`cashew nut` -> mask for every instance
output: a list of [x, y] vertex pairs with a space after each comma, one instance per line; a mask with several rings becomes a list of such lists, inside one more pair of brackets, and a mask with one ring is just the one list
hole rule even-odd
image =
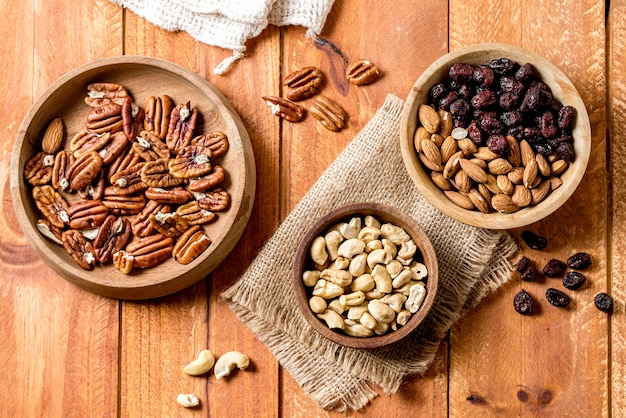
[[381, 241], [384, 250], [388, 252], [391, 256], [392, 259], [396, 257], [397, 253], [397, 247], [394, 243], [389, 240], [385, 238], [384, 237]]
[[364, 313], [368, 311], [368, 302], [364, 302], [359, 305], [350, 307], [348, 310], [347, 317], [349, 319], [358, 321]]
[[339, 246], [338, 253], [339, 255], [348, 259], [352, 259], [355, 256], [361, 253], [365, 250], [365, 243], [361, 240], [356, 238], [352, 238], [345, 241]]
[[195, 376], [204, 374], [208, 372], [213, 366], [215, 362], [215, 358], [211, 351], [207, 350], [202, 350], [198, 355], [198, 357], [182, 369], [185, 374]]
[[367, 253], [371, 253], [373, 251], [378, 249], [382, 249], [383, 247], [381, 240], [376, 239], [369, 241], [366, 245], [365, 250]]
[[345, 270], [329, 269], [324, 269], [320, 275], [320, 279], [324, 279], [337, 285], [341, 287], [349, 286], [352, 282], [353, 278], [349, 271]]
[[319, 296], [325, 299], [331, 299], [338, 296], [342, 295], [344, 292], [344, 288], [334, 283], [327, 281], [323, 279], [319, 279], [314, 288], [312, 292], [313, 296]]
[[381, 233], [380, 229], [373, 227], [367, 226], [362, 228], [358, 235], [358, 239], [359, 239], [367, 243], [370, 241], [378, 239]]
[[236, 367], [241, 370], [245, 370], [249, 365], [249, 358], [244, 354], [240, 352], [236, 351], [232, 351], [226, 353], [219, 357], [216, 363], [214, 368], [214, 372], [216, 379], [220, 379], [225, 376], [228, 376]]
[[311, 309], [314, 313], [321, 313], [325, 311], [328, 307], [327, 302], [322, 298], [318, 296], [312, 296], [309, 301], [309, 305]]
[[412, 313], [417, 312], [425, 298], [426, 294], [426, 288], [422, 282], [418, 282], [410, 288], [409, 295], [405, 303], [405, 308]]
[[413, 262], [410, 266], [410, 268], [413, 274], [413, 278], [416, 280], [421, 280], [427, 277], [428, 273], [427, 267], [423, 264], [418, 262]]
[[402, 243], [401, 246], [400, 250], [398, 252], [397, 256], [402, 258], [405, 259], [412, 259], [415, 254], [417, 250], [417, 247], [414, 241], [412, 239]]
[[378, 324], [378, 321], [368, 312], [364, 312], [359, 321], [359, 322], [367, 328], [371, 330], [375, 330]]
[[342, 314], [346, 311], [346, 307], [342, 305], [339, 301], [339, 299], [333, 299], [328, 305], [328, 309], [332, 310], [338, 313], [338, 314]]
[[402, 294], [406, 296], [408, 296], [410, 291], [410, 288], [414, 285], [418, 283], [422, 283], [422, 282], [414, 280], [412, 280], [402, 286], [397, 288], [396, 291], [397, 292]]
[[304, 272], [302, 277], [304, 285], [308, 287], [312, 287], [316, 284], [320, 277], [320, 271], [316, 270], [312, 270], [310, 271], [306, 271]]
[[351, 260], [349, 260], [343, 257], [338, 256], [329, 266], [328, 268], [334, 270], [344, 270], [348, 268], [350, 264]]
[[383, 249], [377, 249], [368, 254], [367, 259], [367, 265], [372, 269], [379, 264], [386, 265], [392, 261], [393, 257], [388, 252]]
[[386, 304], [377, 299], [369, 301], [368, 310], [371, 315], [379, 322], [390, 323], [395, 319], [396, 313], [393, 309]]
[[372, 270], [371, 274], [376, 284], [376, 289], [384, 293], [390, 293], [392, 290], [392, 279], [389, 273], [386, 268], [382, 265], [378, 264]]
[[407, 324], [412, 314], [407, 310], [402, 310], [397, 314], [396, 321], [398, 325], [403, 326]]
[[192, 394], [179, 394], [176, 399], [177, 402], [182, 406], [186, 408], [192, 408], [198, 406], [200, 402], [199, 398], [196, 395]]
[[318, 318], [324, 320], [329, 328], [334, 329], [344, 329], [344, 321], [340, 314], [339, 314], [333, 310], [327, 309], [323, 313], [317, 314]]
[[395, 278], [403, 269], [403, 265], [397, 260], [392, 260], [391, 262], [386, 265], [386, 267], [392, 278]]
[[380, 229], [381, 234], [384, 238], [388, 239], [396, 245], [400, 245], [404, 242], [409, 240], [412, 238], [406, 232], [403, 228], [388, 223], [382, 225]]
[[374, 217], [370, 215], [367, 215], [364, 219], [363, 224], [368, 227], [373, 227], [379, 229], [380, 229], [381, 225], [379, 221]]
[[397, 289], [410, 282], [412, 278], [412, 273], [410, 269], [404, 269], [393, 279], [392, 283], [392, 287]]
[[374, 331], [377, 335], [382, 335], [384, 334], [388, 331], [389, 327], [389, 323], [377, 322], [377, 325]]
[[344, 330], [347, 335], [358, 337], [367, 337], [372, 336], [374, 332], [366, 327], [360, 323], [355, 323], [357, 324], [351, 325], [346, 324]]
[[363, 291], [358, 291], [348, 294], [341, 295], [339, 298], [340, 303], [345, 306], [355, 306], [359, 305], [365, 301], [365, 295]]
[[357, 238], [359, 232], [361, 228], [361, 223], [360, 218], [354, 218], [351, 219], [349, 223], [345, 223], [341, 224], [339, 231], [343, 236], [347, 239]]
[[340, 232], [334, 230], [327, 233], [324, 238], [326, 247], [327, 253], [331, 261], [336, 259], [338, 256], [338, 248], [343, 240], [343, 238]]
[[406, 300], [408, 297], [400, 293], [392, 293], [394, 294], [389, 294], [380, 299], [380, 301], [388, 305], [397, 313], [401, 311]]
[[362, 253], [355, 256], [350, 262], [348, 270], [354, 277], [358, 277], [364, 274], [367, 266], [367, 253]]
[[326, 245], [324, 237], [318, 236], [312, 241], [310, 248], [310, 255], [313, 262], [319, 265], [324, 265], [328, 259], [328, 254], [326, 250]]
[[378, 289], [373, 289], [373, 290], [366, 292], [365, 291], [366, 300], [368, 300], [379, 299], [385, 295], [385, 292], [382, 291]]
[[366, 274], [361, 275], [355, 278], [350, 286], [352, 291], [359, 291], [368, 292], [375, 288], [375, 282], [371, 274]]

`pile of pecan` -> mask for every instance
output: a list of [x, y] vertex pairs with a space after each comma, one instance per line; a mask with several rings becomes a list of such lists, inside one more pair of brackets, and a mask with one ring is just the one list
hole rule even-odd
[[[283, 78], [283, 85], [289, 88], [285, 98], [277, 96], [263, 96], [262, 98], [271, 109], [272, 113], [290, 122], [300, 122], [306, 117], [307, 108], [295, 102], [301, 102], [316, 96], [308, 108], [308, 113], [312, 114], [320, 123], [323, 127], [333, 132], [337, 132], [344, 128], [348, 118], [346, 111], [337, 103], [324, 95], [319, 94], [326, 82], [326, 78], [320, 69], [314, 66], [308, 66], [297, 70]], [[355, 85], [360, 86], [372, 83], [382, 76], [379, 69], [368, 60], [360, 60], [348, 66], [346, 73], [346, 79]]]
[[91, 109], [86, 118], [85, 127], [71, 138], [67, 138], [63, 121], [59, 118], [52, 120], [45, 131], [41, 144], [42, 150], [28, 161], [24, 170], [25, 179], [33, 186], [32, 195], [42, 217], [37, 223], [38, 230], [46, 237], [63, 246], [80, 267], [90, 271], [98, 264], [113, 263], [123, 274], [129, 274], [133, 268], [150, 268], [172, 257], [181, 264], [189, 264], [213, 243], [203, 230], [203, 225], [216, 220], [216, 212], [228, 210], [231, 195], [221, 186], [226, 174], [224, 168], [215, 163], [229, 150], [228, 137], [221, 131], [197, 132], [198, 110], [188, 103], [175, 105], [170, 96], [149, 97], [144, 108], [137, 105], [125, 87], [111, 83], [89, 84], [85, 102]]

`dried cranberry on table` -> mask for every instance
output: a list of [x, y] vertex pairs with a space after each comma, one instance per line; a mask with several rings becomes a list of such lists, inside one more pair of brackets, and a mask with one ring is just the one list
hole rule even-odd
[[533, 262], [527, 257], [523, 257], [518, 264], [517, 270], [521, 273], [520, 278], [524, 281], [529, 281], [533, 282], [537, 280], [538, 276], [538, 272]]
[[549, 288], [546, 292], [546, 298], [549, 303], [556, 307], [565, 307], [569, 305], [570, 301], [569, 297], [561, 291], [553, 288]]
[[562, 282], [564, 287], [570, 290], [576, 290], [581, 288], [586, 281], [586, 277], [582, 274], [578, 272], [566, 272], [562, 280]]
[[534, 302], [531, 296], [523, 289], [515, 295], [514, 300], [514, 307], [517, 312], [521, 314], [531, 314], [534, 306]]
[[567, 267], [565, 263], [557, 259], [551, 259], [543, 268], [543, 274], [547, 277], [554, 278], [562, 276], [565, 271]]
[[606, 293], [603, 292], [596, 295], [594, 299], [594, 303], [597, 308], [603, 312], [608, 313], [613, 313], [613, 299]]
[[575, 254], [568, 258], [567, 263], [568, 267], [577, 270], [583, 270], [591, 266], [592, 262], [591, 257], [588, 253], [580, 252]]
[[546, 247], [548, 243], [546, 237], [540, 236], [529, 230], [526, 230], [521, 233], [521, 237], [528, 247], [532, 249], [538, 250], [542, 250]]

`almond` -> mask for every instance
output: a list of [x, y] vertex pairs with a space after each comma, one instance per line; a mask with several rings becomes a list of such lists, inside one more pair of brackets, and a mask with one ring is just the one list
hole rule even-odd
[[527, 166], [529, 161], [535, 159], [535, 154], [530, 145], [526, 140], [523, 140], [519, 142], [521, 157], [522, 164], [523, 166]]
[[465, 159], [461, 159], [460, 164], [463, 171], [472, 179], [479, 183], [482, 183], [486, 181], [486, 172], [473, 162]]
[[442, 167], [441, 165], [437, 165], [429, 159], [422, 153], [418, 153], [418, 156], [423, 165], [427, 167], [429, 169], [433, 171], [438, 171], [438, 172], [442, 171]]
[[474, 157], [487, 161], [491, 161], [497, 158], [499, 158], [499, 155], [494, 153], [490, 151], [488, 147], [479, 147], [476, 153], [474, 153]]
[[483, 183], [491, 193], [496, 194], [500, 194], [501, 192], [497, 184], [497, 178], [492, 174], [487, 174], [487, 178], [485, 182]]
[[447, 136], [443, 142], [440, 149], [441, 157], [443, 163], [447, 162], [450, 157], [456, 152], [457, 148], [457, 142], [452, 136]]
[[51, 121], [46, 130], [43, 137], [42, 142], [42, 148], [45, 153], [50, 154], [54, 154], [60, 147], [63, 142], [65, 130], [64, 124], [61, 118], [57, 117]]
[[553, 191], [559, 187], [563, 184], [561, 179], [559, 177], [553, 176], [549, 178], [550, 184], [551, 185], [550, 190]]
[[482, 169], [486, 171], [488, 169], [488, 165], [487, 161], [479, 159], [480, 158], [472, 158], [469, 160], [473, 162], [477, 165]]
[[507, 172], [507, 176], [509, 179], [513, 184], [522, 184], [523, 180], [524, 167], [514, 167], [508, 174]]
[[467, 195], [459, 192], [451, 191], [444, 191], [445, 195], [454, 203], [459, 206], [465, 209], [471, 210], [475, 207], [472, 202]]
[[518, 211], [521, 208], [515, 204], [510, 196], [503, 194], [497, 194], [492, 197], [491, 202], [491, 206], [497, 211], [503, 213], [513, 213]]
[[444, 140], [444, 138], [440, 135], [437, 133], [433, 133], [430, 138], [433, 143], [439, 147], [443, 144]]
[[477, 185], [477, 189], [478, 191], [485, 200], [487, 203], [491, 201], [492, 194], [489, 190], [485, 184], [481, 183]]
[[453, 190], [453, 189], [452, 185], [449, 180], [444, 177], [442, 173], [436, 171], [432, 171], [431, 174], [431, 178], [433, 182], [438, 187], [442, 190], [446, 191], [447, 190]]
[[509, 151], [508, 160], [512, 165], [512, 166], [516, 167], [521, 165], [521, 155], [520, 146], [516, 138], [512, 136], [508, 135], [509, 136], [505, 136], [509, 146]]
[[471, 189], [468, 194], [468, 197], [476, 208], [480, 211], [484, 213], [488, 213], [489, 211], [489, 206], [486, 200], [485, 199], [478, 190], [474, 189]]
[[497, 178], [497, 184], [502, 193], [509, 195], [513, 194], [514, 188], [515, 187], [508, 177], [505, 175], [498, 175]]
[[546, 197], [550, 190], [551, 184], [550, 180], [545, 180], [539, 184], [536, 188], [531, 189], [532, 198], [531, 205], [535, 205], [539, 203]]
[[525, 207], [531, 204], [532, 199], [532, 195], [529, 189], [522, 185], [516, 185], [512, 194], [511, 198], [514, 204], [520, 207]]
[[460, 166], [460, 161], [463, 157], [463, 151], [458, 151], [449, 158], [444, 167], [443, 176], [448, 179], [452, 177], [456, 172]]
[[547, 177], [549, 177], [551, 173], [551, 167], [547, 160], [546, 159], [542, 154], [536, 154], [535, 157], [538, 167], [538, 169], [542, 176]]
[[564, 160], [560, 159], [555, 161], [551, 164], [551, 175], [557, 176], [561, 174], [567, 169], [568, 165], [568, 163]]
[[423, 126], [419, 126], [421, 127], [418, 127], [414, 135], [414, 145], [416, 149], [417, 152], [421, 152], [421, 141], [426, 138], [430, 138], [430, 135]]
[[495, 175], [503, 175], [508, 173], [512, 168], [511, 163], [507, 160], [503, 158], [496, 158], [488, 163], [488, 168], [489, 172]]
[[467, 138], [463, 138], [463, 139], [458, 140], [458, 144], [459, 148], [463, 150], [466, 154], [472, 154], [477, 152], [477, 148], [476, 145], [471, 139]]
[[537, 177], [538, 171], [538, 166], [536, 161], [533, 157], [533, 159], [529, 160], [524, 170], [523, 178], [523, 182], [524, 186], [531, 188], [533, 184]]
[[430, 134], [437, 133], [439, 130], [441, 122], [441, 118], [437, 112], [432, 106], [423, 104], [418, 107], [418, 116], [419, 120], [422, 125]]
[[422, 152], [434, 165], [438, 166], [442, 166], [442, 159], [440, 151], [436, 144], [429, 139], [422, 139], [421, 146]]
[[441, 128], [439, 133], [443, 138], [449, 137], [451, 133], [453, 128], [453, 124], [452, 115], [448, 112], [442, 109], [443, 110], [439, 110], [439, 115], [441, 119]]
[[455, 176], [454, 180], [454, 184], [457, 189], [463, 192], [469, 192], [470, 188], [471, 188], [472, 184], [470, 177], [468, 176], [464, 170], [458, 170]]

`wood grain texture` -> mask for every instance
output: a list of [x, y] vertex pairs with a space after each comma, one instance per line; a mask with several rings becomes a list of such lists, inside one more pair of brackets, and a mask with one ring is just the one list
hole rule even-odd
[[[523, 254], [534, 260], [541, 269], [550, 258], [565, 260], [576, 251], [588, 251], [594, 259], [594, 267], [586, 273], [589, 284], [577, 292], [568, 292], [572, 298], [572, 305], [566, 310], [559, 310], [546, 303], [545, 292], [548, 287], [563, 289], [558, 279], [546, 279], [536, 283], [513, 281], [493, 295], [452, 329], [450, 345], [450, 416], [519, 415], [563, 416], [570, 415], [607, 416], [608, 411], [608, 346], [606, 317], [593, 307], [593, 295], [606, 288], [606, 194], [607, 186], [603, 172], [605, 164], [605, 99], [603, 8], [596, 2], [565, 2], [547, 5], [542, 2], [523, 2], [523, 9], [515, 2], [500, 5], [499, 14], [492, 13], [493, 2], [451, 2], [450, 46], [492, 41], [516, 44], [543, 55], [563, 70], [578, 89], [586, 105], [592, 128], [592, 153], [585, 177], [571, 199], [559, 210], [544, 220], [526, 228], [547, 237], [550, 244], [542, 253], [522, 246]], [[521, 288], [525, 288], [540, 305], [540, 313], [531, 317], [522, 317], [513, 311], [512, 298]], [[488, 20], [475, 25], [476, 15]], [[596, 368], [592, 376], [586, 372], [591, 368]], [[520, 230], [514, 231], [514, 236], [519, 239]], [[501, 30], [505, 21], [508, 31]]]

